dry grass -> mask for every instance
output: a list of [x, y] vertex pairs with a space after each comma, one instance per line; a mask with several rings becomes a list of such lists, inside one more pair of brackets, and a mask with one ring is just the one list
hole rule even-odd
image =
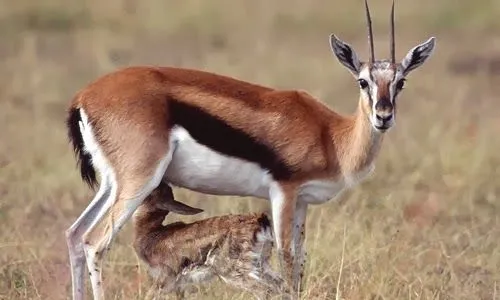
[[[64, 231], [88, 204], [93, 194], [81, 183], [66, 137], [64, 122], [66, 106], [74, 92], [98, 76], [121, 66], [136, 64], [157, 64], [201, 68], [276, 87], [305, 89], [346, 114], [354, 110], [358, 91], [350, 75], [331, 55], [327, 41], [328, 33], [334, 32], [351, 43], [366, 58], [366, 37], [361, 1], [272, 1], [198, 0], [168, 1], [95, 0], [67, 1], [1, 0], [0, 20], [0, 187], [0, 299], [69, 299], [70, 281]], [[397, 55], [400, 59], [408, 49], [433, 34], [438, 38], [437, 50], [433, 58], [412, 75], [400, 100], [397, 125], [388, 135], [377, 163], [376, 173], [362, 185], [345, 194], [340, 201], [311, 208], [308, 221], [307, 299], [383, 299], [498, 299], [500, 274], [500, 198], [500, 173], [498, 100], [500, 73], [500, 2], [492, 0], [465, 1], [397, 0]], [[108, 299], [142, 299], [148, 287], [147, 276], [132, 251], [130, 223], [113, 244], [104, 272]], [[207, 210], [203, 216], [266, 209], [266, 201], [226, 197], [211, 197], [176, 189], [180, 199]], [[390, 1], [372, 1], [377, 55], [388, 54], [388, 20]], [[193, 295], [193, 299], [245, 299], [247, 295], [215, 283]]]

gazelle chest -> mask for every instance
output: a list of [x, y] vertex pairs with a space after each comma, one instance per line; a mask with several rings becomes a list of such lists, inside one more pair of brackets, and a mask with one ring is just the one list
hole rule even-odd
[[340, 176], [336, 179], [330, 179], [314, 180], [308, 181], [300, 186], [298, 194], [299, 200], [311, 204], [319, 204], [327, 202], [339, 196], [343, 191], [356, 185], [371, 174], [373, 172], [374, 166], [370, 165], [365, 168], [357, 172], [342, 176]]
[[320, 204], [328, 201], [334, 198], [340, 194], [344, 190], [346, 186], [344, 178], [339, 178], [339, 180], [315, 180], [309, 181], [300, 186], [298, 194], [298, 201], [302, 201], [311, 204]]

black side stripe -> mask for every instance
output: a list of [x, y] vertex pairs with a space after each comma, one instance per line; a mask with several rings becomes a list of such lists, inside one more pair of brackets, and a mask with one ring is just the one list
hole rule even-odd
[[[178, 101], [172, 98], [168, 98], [170, 117], [170, 126], [176, 125], [183, 126], [197, 142], [206, 146], [224, 155], [235, 157], [259, 164], [262, 168], [268, 170], [275, 180], [289, 180], [293, 173], [290, 167], [286, 165], [282, 159], [268, 146], [258, 141], [246, 133], [230, 126], [220, 119], [207, 113], [200, 108], [184, 103]], [[249, 114], [248, 118], [253, 118]]]

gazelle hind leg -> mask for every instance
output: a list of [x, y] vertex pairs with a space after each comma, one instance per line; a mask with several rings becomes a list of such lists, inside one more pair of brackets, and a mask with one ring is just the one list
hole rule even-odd
[[92, 226], [93, 220], [95, 220], [110, 195], [111, 189], [108, 176], [102, 176], [102, 177], [99, 189], [92, 201], [78, 218], [66, 231], [66, 236], [70, 263], [72, 283], [72, 299], [77, 300], [82, 300], [84, 296], [85, 256], [83, 246], [83, 242], [82, 235]]
[[101, 174], [101, 181], [99, 190], [90, 204], [84, 211], [74, 224], [66, 231], [71, 268], [73, 292], [73, 300], [78, 300], [83, 299], [84, 290], [85, 248], [83, 242], [85, 234], [92, 230], [110, 207], [112, 202], [116, 197], [116, 177], [114, 172], [94, 137], [92, 129], [87, 116], [84, 110], [80, 108], [80, 113], [81, 119], [78, 124], [81, 136], [85, 147], [80, 150], [92, 155], [92, 166]]
[[[159, 186], [172, 156], [170, 151], [151, 171], [148, 175], [142, 175], [138, 172], [134, 172], [132, 167], [127, 177], [119, 177], [122, 178], [128, 178], [128, 180], [123, 179], [115, 183], [118, 187], [118, 191], [116, 200], [111, 202], [111, 206], [105, 218], [101, 217], [96, 227], [87, 231], [84, 236], [84, 248], [87, 264], [89, 270], [93, 294], [95, 300], [99, 300], [104, 299], [104, 292], [102, 286], [102, 260], [110, 245], [116, 235], [130, 218], [137, 208], [152, 191]], [[135, 176], [131, 179], [133, 172]]]

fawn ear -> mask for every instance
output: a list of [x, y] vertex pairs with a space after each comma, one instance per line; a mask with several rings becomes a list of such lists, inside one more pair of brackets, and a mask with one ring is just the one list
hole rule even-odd
[[352, 47], [348, 44], [339, 39], [338, 37], [331, 33], [330, 38], [330, 44], [332, 51], [340, 62], [343, 65], [357, 78], [361, 69], [361, 64], [356, 53]]
[[203, 210], [201, 209], [192, 207], [185, 204], [177, 201], [173, 199], [169, 199], [166, 201], [158, 201], [155, 206], [159, 209], [168, 211], [183, 215], [194, 215], [203, 212]]
[[435, 37], [431, 37], [425, 42], [421, 44], [416, 46], [410, 50], [402, 61], [401, 65], [403, 72], [404, 77], [411, 71], [421, 66], [432, 54], [434, 50], [435, 46]]

